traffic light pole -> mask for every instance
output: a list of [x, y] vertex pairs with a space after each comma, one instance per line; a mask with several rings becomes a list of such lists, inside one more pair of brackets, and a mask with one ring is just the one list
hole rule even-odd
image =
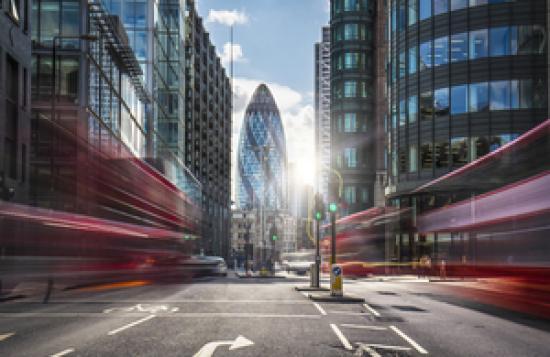
[[336, 212], [331, 212], [330, 214], [331, 218], [331, 264], [336, 264]]
[[315, 275], [315, 279], [313, 287], [319, 288], [320, 286], [320, 264], [321, 260], [320, 253], [320, 221], [316, 219], [316, 252], [315, 263], [315, 267], [317, 274]]

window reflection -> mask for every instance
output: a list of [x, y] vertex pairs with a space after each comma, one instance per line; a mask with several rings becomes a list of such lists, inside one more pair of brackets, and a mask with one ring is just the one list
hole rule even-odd
[[419, 14], [420, 20], [424, 20], [432, 16], [432, 0], [419, 0]]
[[424, 120], [431, 120], [434, 109], [433, 106], [433, 98], [432, 93], [431, 91], [427, 91], [420, 94], [420, 110], [421, 118]]
[[451, 139], [451, 147], [452, 163], [454, 168], [459, 167], [467, 164], [468, 160], [468, 154], [467, 139], [464, 137], [456, 137]]
[[449, 165], [449, 143], [446, 141], [440, 141], [435, 143], [435, 154], [436, 168], [447, 168]]
[[421, 44], [420, 45], [420, 70], [433, 67], [432, 66], [432, 49], [431, 42], [429, 41]]
[[490, 82], [490, 110], [499, 110], [510, 109], [510, 104], [511, 100], [510, 93], [510, 81], [504, 80], [506, 81], [494, 81]]
[[451, 54], [451, 62], [463, 61], [468, 59], [468, 32], [456, 34], [451, 36], [450, 50]]
[[489, 108], [488, 91], [488, 84], [486, 81], [481, 83], [474, 83], [469, 85], [469, 104], [470, 112], [483, 111], [487, 110]]
[[434, 0], [433, 5], [434, 16], [440, 14], [447, 12], [448, 12], [448, 0]]
[[478, 30], [470, 32], [470, 59], [482, 58], [487, 56], [488, 42], [488, 33], [487, 29]]
[[514, 37], [517, 37], [516, 33], [515, 28], [505, 27], [496, 27], [490, 29], [490, 56], [503, 56], [513, 54], [516, 52], [512, 50], [513, 41], [515, 45], [517, 41]]
[[475, 136], [470, 138], [470, 161], [473, 161], [489, 153], [490, 152], [489, 147], [489, 142], [488, 138], [484, 136], [480, 137], [475, 137]]
[[433, 146], [432, 142], [423, 142], [421, 146], [421, 169], [432, 169], [433, 165]]
[[434, 111], [436, 116], [443, 116], [448, 114], [449, 112], [449, 89], [447, 88], [441, 88], [434, 91]]
[[409, 172], [413, 173], [418, 171], [418, 150], [416, 145], [411, 145], [409, 148]]
[[449, 50], [448, 37], [446, 36], [434, 40], [434, 66], [444, 65], [448, 63], [449, 59], [448, 58], [448, 52]]
[[409, 0], [408, 3], [408, 25], [412, 25], [416, 23], [418, 14], [417, 11], [418, 6], [417, 1], [418, 0]]
[[408, 66], [409, 74], [413, 74], [416, 73], [417, 69], [417, 47], [415, 46], [410, 48], [409, 49], [409, 59]]
[[546, 32], [544, 27], [539, 25], [529, 25], [525, 26], [518, 26], [518, 54], [544, 54], [546, 46]]
[[464, 85], [453, 86], [451, 89], [451, 114], [462, 114], [468, 112], [468, 86], [464, 84]]
[[452, 11], [468, 7], [468, 0], [450, 0], [450, 7], [451, 11]]
[[406, 104], [405, 100], [400, 100], [399, 105], [399, 125], [401, 126], [405, 126], [407, 118], [406, 111]]
[[418, 99], [417, 95], [415, 95], [408, 98], [408, 118], [409, 124], [414, 123], [417, 121], [418, 109]]

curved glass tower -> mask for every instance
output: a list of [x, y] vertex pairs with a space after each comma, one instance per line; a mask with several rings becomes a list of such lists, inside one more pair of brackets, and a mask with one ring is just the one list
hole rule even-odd
[[286, 142], [280, 114], [272, 94], [265, 84], [260, 84], [256, 89], [246, 110], [240, 135], [237, 162], [237, 201], [239, 208], [245, 209], [262, 206], [264, 202], [267, 209], [286, 209], [287, 181], [287, 161]]

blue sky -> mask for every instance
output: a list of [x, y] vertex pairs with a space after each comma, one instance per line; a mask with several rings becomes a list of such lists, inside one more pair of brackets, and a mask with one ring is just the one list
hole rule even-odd
[[286, 136], [290, 162], [296, 163], [301, 169], [299, 175], [305, 183], [312, 183], [314, 166], [313, 123], [314, 118], [313, 101], [314, 79], [314, 43], [320, 40], [322, 26], [328, 23], [329, 18], [327, 0], [198, 0], [198, 12], [203, 19], [211, 38], [229, 73], [230, 33], [227, 23], [234, 22], [234, 82], [233, 153], [236, 153], [238, 136], [245, 108], [252, 93], [259, 83], [264, 82], [270, 87], [281, 112]]

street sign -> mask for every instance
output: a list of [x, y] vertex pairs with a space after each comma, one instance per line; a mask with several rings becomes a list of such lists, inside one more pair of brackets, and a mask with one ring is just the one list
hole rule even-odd
[[334, 296], [343, 296], [343, 284], [342, 267], [338, 265], [334, 264], [331, 267], [331, 274], [330, 278], [331, 284], [331, 295]]

